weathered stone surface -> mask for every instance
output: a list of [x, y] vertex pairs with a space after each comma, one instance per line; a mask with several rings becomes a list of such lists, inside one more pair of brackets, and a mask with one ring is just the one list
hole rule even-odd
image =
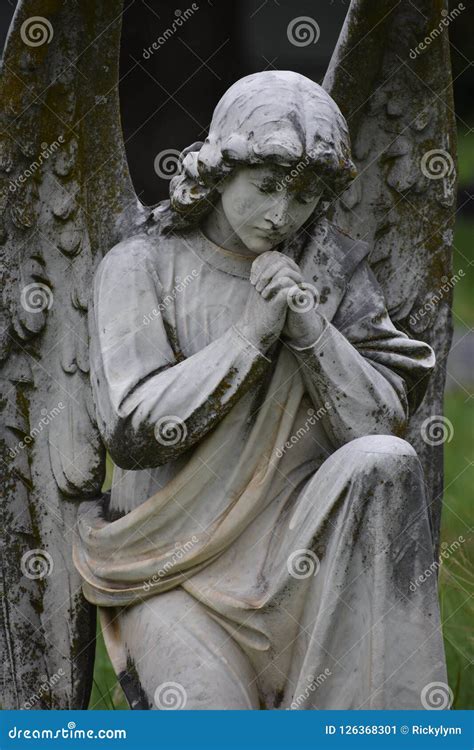
[[[456, 159], [456, 136], [447, 27], [448, 3], [429, 0], [385, 0], [375, 3], [370, 0], [353, 0], [343, 30], [323, 85], [338, 102], [349, 123], [359, 175], [346, 198], [334, 209], [333, 220], [352, 235], [368, 241], [372, 247], [371, 264], [385, 294], [390, 315], [398, 327], [430, 344], [436, 353], [437, 365], [422, 406], [411, 419], [408, 437], [420, 456], [424, 467], [436, 550], [438, 546], [443, 487], [443, 433], [451, 429], [443, 417], [443, 398], [447, 358], [451, 342], [452, 255], [451, 251], [455, 213]], [[439, 433], [426, 441], [427, 425]], [[431, 43], [423, 50], [417, 48], [431, 34]]]
[[[0, 83], [1, 115], [1, 258], [4, 295], [3, 321], [2, 402], [2, 600], [0, 612], [1, 703], [4, 708], [79, 708], [87, 705], [91, 684], [94, 652], [95, 614], [80, 592], [80, 579], [71, 562], [72, 534], [79, 500], [99, 494], [104, 470], [104, 452], [93, 418], [88, 372], [87, 301], [93, 269], [114, 240], [131, 231], [139, 211], [128, 175], [121, 132], [117, 90], [121, 0], [104, 3], [25, 0], [20, 2], [10, 31]], [[43, 16], [53, 29], [50, 41], [32, 48], [22, 38], [22, 28], [32, 16]], [[39, 34], [51, 35], [44, 23]], [[95, 107], [95, 96], [102, 96], [101, 104]]]
[[[168, 220], [114, 247], [97, 268], [90, 308], [91, 376], [99, 429], [116, 465], [110, 500], [81, 505], [73, 560], [83, 577], [86, 599], [107, 611], [107, 649], [132, 703], [162, 709], [172, 698], [191, 709], [422, 708], [425, 686], [447, 681], [436, 582], [415, 584], [435, 560], [422, 468], [414, 449], [404, 438], [409, 420], [422, 400], [435, 360], [431, 347], [396, 329], [387, 312], [385, 298], [366, 260], [372, 245], [344, 233], [324, 216], [331, 194], [342, 192], [353, 174], [347, 126], [335, 102], [315, 82], [289, 71], [267, 71], [245, 77], [233, 85], [216, 106], [207, 139], [187, 151], [179, 175], [171, 182]], [[311, 676], [325, 673], [324, 689], [313, 695]], [[170, 230], [177, 215], [180, 229]]]

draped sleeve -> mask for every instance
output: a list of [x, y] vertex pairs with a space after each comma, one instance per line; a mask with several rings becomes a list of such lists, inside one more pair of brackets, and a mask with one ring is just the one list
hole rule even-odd
[[357, 437], [374, 434], [394, 434], [400, 437], [404, 434], [409, 416], [420, 404], [425, 392], [429, 376], [435, 364], [434, 352], [426, 343], [414, 340], [396, 329], [388, 315], [383, 294], [367, 262], [363, 261], [357, 267], [348, 283], [344, 296], [332, 321], [324, 320], [323, 331], [313, 345], [303, 348], [291, 347], [301, 366], [302, 375], [308, 392], [318, 409], [322, 408], [323, 422], [327, 432], [335, 445], [339, 446]]
[[97, 420], [103, 439], [115, 463], [125, 469], [152, 467], [166, 463], [190, 448], [217, 424], [243, 394], [260, 379], [268, 364], [268, 358], [248, 342], [232, 327], [197, 353], [181, 361], [170, 340], [161, 310], [162, 286], [157, 269], [156, 249], [146, 235], [127, 240], [110, 251], [100, 265], [96, 273], [89, 319], [91, 342], [91, 375]]

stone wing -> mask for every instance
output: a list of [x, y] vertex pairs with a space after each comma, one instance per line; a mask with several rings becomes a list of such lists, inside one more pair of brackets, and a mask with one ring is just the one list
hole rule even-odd
[[436, 350], [437, 366], [424, 402], [412, 418], [408, 438], [417, 450], [424, 466], [436, 545], [438, 539], [443, 480], [442, 471], [442, 442], [451, 435], [452, 426], [442, 415], [446, 362], [451, 340], [451, 290], [455, 280], [451, 266], [451, 250], [456, 198], [455, 126], [449, 51], [448, 27], [462, 11], [457, 8], [450, 12], [445, 0], [352, 0], [323, 85], [340, 106], [349, 123], [354, 158], [360, 174], [353, 184], [333, 206], [333, 221], [351, 235], [368, 241], [372, 247], [370, 263], [385, 293], [388, 309], [394, 323], [412, 337], [427, 341]]
[[0, 243], [3, 295], [1, 351], [2, 467], [2, 602], [0, 611], [1, 701], [3, 708], [86, 708], [91, 686], [94, 654], [95, 612], [82, 597], [79, 579], [71, 560], [72, 538], [78, 502], [98, 495], [104, 476], [105, 456], [93, 418], [88, 369], [87, 305], [94, 269], [104, 253], [125, 235], [133, 234], [145, 215], [130, 182], [120, 122], [118, 91], [122, 1], [21, 0], [12, 22], [0, 75]]

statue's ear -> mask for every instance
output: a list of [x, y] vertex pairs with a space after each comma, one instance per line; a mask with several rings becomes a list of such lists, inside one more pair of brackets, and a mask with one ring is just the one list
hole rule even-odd
[[[82, 596], [80, 579], [71, 560], [77, 503], [100, 493], [104, 472], [104, 452], [95, 423], [89, 383], [87, 308], [94, 270], [104, 253], [125, 235], [135, 233], [146, 213], [139, 204], [128, 175], [117, 94], [122, 0], [41, 3], [37, 0], [20, 0], [11, 26], [0, 79], [0, 161], [8, 169], [0, 172], [0, 231], [5, 261], [4, 289], [6, 302], [0, 404], [5, 410], [3, 499], [2, 503], [3, 577], [8, 596], [3, 599], [4, 617], [0, 618], [0, 660], [3, 666], [2, 707], [19, 710], [40, 693], [32, 709], [77, 709], [87, 707], [91, 684], [95, 642], [95, 612]], [[43, 675], [60, 676], [44, 690], [38, 690]]]
[[[422, 338], [435, 349], [437, 365], [423, 404], [411, 420], [408, 438], [414, 445], [424, 465], [436, 542], [438, 537], [442, 494], [442, 446], [423, 443], [421, 425], [432, 414], [442, 415], [442, 397], [445, 378], [445, 365], [451, 341], [449, 284], [446, 295], [446, 280], [450, 278], [452, 229], [454, 224], [456, 187], [455, 152], [456, 139], [448, 35], [445, 30], [430, 46], [414, 46], [430, 36], [448, 13], [448, 2], [435, 3], [431, 0], [412, 0], [408, 3], [397, 0], [352, 0], [343, 29], [323, 84], [339, 106], [348, 121], [358, 176], [333, 207], [331, 220], [353, 237], [367, 241], [371, 248], [370, 262], [385, 295], [388, 310], [393, 322], [414, 338]], [[436, 305], [427, 305], [434, 298], [439, 300]]]

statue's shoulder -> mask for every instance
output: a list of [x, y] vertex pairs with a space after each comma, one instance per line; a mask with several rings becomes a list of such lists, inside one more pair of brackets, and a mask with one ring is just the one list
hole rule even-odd
[[176, 253], [177, 247], [176, 237], [155, 231], [151, 233], [145, 230], [139, 233], [126, 238], [112, 247], [104, 257], [98, 267], [97, 274], [103, 273], [105, 269], [109, 272], [113, 270], [117, 272], [124, 271], [129, 271], [138, 266], [153, 268], [156, 272], [172, 251]]

